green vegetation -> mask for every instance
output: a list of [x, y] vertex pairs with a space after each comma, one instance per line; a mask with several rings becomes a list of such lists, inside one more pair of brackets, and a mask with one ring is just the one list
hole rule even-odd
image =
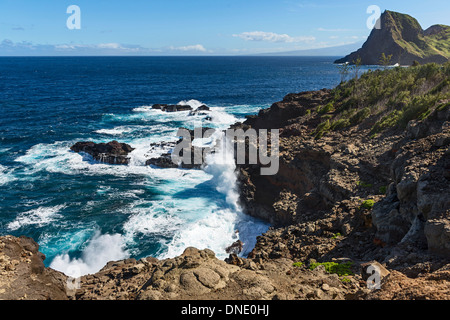
[[371, 199], [367, 200], [364, 200], [361, 206], [361, 208], [367, 209], [371, 210], [375, 203], [375, 201]]
[[313, 137], [314, 135], [315, 139], [319, 139], [329, 131], [331, 127], [330, 120], [328, 119], [324, 122], [323, 122], [317, 126], [316, 130], [313, 133]]
[[369, 128], [368, 137], [373, 138], [387, 130], [404, 130], [411, 120], [424, 120], [432, 114], [434, 110], [443, 110], [449, 106], [450, 92], [450, 61], [442, 65], [434, 63], [405, 68], [399, 67], [382, 70], [369, 71], [363, 74], [357, 79], [355, 77], [342, 83], [332, 90], [332, 98], [323, 106], [317, 108], [318, 115], [322, 117], [320, 124], [316, 127], [312, 135], [318, 140], [331, 131], [345, 130], [351, 126], [362, 126]]
[[362, 181], [358, 181], [357, 184], [359, 186], [365, 188], [372, 188], [373, 186], [373, 184], [369, 184]]
[[347, 278], [349, 277], [343, 276], [340, 280], [344, 283], [350, 283], [351, 281], [351, 279]]
[[342, 236], [341, 233], [337, 233], [333, 235], [332, 238], [333, 239], [337, 239], [337, 238]]
[[387, 56], [386, 56], [384, 52], [381, 55], [379, 63], [386, 69], [390, 64], [391, 66], [391, 61], [393, 56], [392, 54]]
[[328, 103], [327, 105], [319, 107], [317, 112], [322, 115], [325, 114], [330, 113], [328, 112], [333, 112], [334, 110], [333, 103], [329, 102], [331, 103]]
[[417, 57], [424, 58], [436, 55], [441, 55], [448, 58], [450, 57], [450, 41], [447, 40], [450, 38], [450, 26], [438, 25], [433, 26], [434, 30], [431, 34], [425, 34], [421, 32], [422, 28], [416, 19], [408, 15], [390, 11], [389, 10], [388, 23], [398, 27], [393, 27], [393, 38], [395, 42], [410, 53], [416, 55]]
[[305, 264], [302, 262], [296, 262], [292, 264], [294, 265], [292, 266], [297, 267], [301, 267]]
[[350, 261], [345, 263], [327, 262], [320, 263], [314, 262], [316, 263], [311, 263], [309, 267], [310, 270], [314, 270], [316, 268], [320, 265], [324, 266], [326, 271], [329, 273], [334, 273], [338, 275], [339, 276], [347, 276], [355, 274], [351, 271], [351, 268], [353, 264], [354, 263]]
[[361, 57], [358, 57], [356, 60], [352, 61], [353, 65], [352, 68], [355, 75], [355, 79], [358, 79], [360, 70], [362, 66], [362, 61]]
[[379, 189], [379, 194], [383, 194], [382, 195], [386, 194], [387, 190], [387, 186], [381, 186]]

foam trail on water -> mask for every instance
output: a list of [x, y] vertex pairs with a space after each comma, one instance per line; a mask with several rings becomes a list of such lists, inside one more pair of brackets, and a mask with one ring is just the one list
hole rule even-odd
[[6, 167], [2, 165], [0, 165], [0, 186], [5, 185], [17, 179], [13, 174], [13, 171], [15, 170], [10, 170]]
[[206, 212], [204, 216], [198, 218], [191, 223], [187, 223], [185, 227], [176, 234], [174, 238], [168, 246], [166, 254], [162, 255], [160, 259], [173, 257], [182, 253], [185, 248], [192, 246], [201, 249], [208, 248], [214, 251], [219, 259], [225, 259], [228, 255], [225, 249], [239, 238], [244, 244], [244, 249], [241, 255], [246, 255], [255, 245], [257, 236], [267, 231], [269, 225], [261, 222], [244, 214], [239, 204], [239, 194], [237, 186], [238, 178], [236, 172], [233, 147], [232, 143], [225, 143], [223, 132], [217, 131], [213, 137], [220, 140], [223, 147], [218, 149], [215, 153], [208, 155], [204, 172], [212, 176], [212, 182], [217, 192], [224, 195], [225, 202], [218, 201], [214, 204], [206, 205], [203, 208], [199, 202], [197, 205], [196, 211]]
[[35, 225], [39, 227], [46, 225], [54, 221], [58, 218], [62, 217], [58, 212], [65, 208], [65, 204], [52, 207], [41, 207], [19, 214], [14, 221], [8, 224], [7, 227], [10, 230], [14, 231], [19, 229], [24, 226], [31, 225]]

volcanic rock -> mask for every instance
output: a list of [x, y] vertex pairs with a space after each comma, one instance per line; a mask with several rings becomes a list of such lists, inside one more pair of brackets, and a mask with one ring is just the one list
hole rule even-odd
[[73, 151], [78, 153], [83, 152], [88, 154], [92, 156], [94, 160], [104, 163], [121, 165], [129, 163], [129, 158], [126, 156], [135, 149], [125, 143], [120, 143], [116, 141], [112, 141], [107, 143], [82, 142], [78, 142], [70, 148]]

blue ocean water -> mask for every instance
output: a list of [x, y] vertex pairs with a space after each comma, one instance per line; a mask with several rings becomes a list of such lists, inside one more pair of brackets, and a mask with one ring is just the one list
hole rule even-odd
[[[209, 127], [224, 128], [280, 100], [288, 93], [335, 87], [340, 79], [333, 57], [25, 57], [0, 57], [0, 235], [25, 235], [35, 239], [46, 256], [45, 264], [68, 274], [75, 268], [82, 274], [97, 272], [109, 261], [130, 257], [139, 258], [149, 256], [161, 258], [177, 256], [188, 246], [213, 249], [220, 258], [226, 257], [225, 248], [239, 238], [245, 243], [243, 256], [252, 249], [257, 235], [267, 230], [268, 224], [244, 215], [237, 204], [236, 178], [233, 163], [220, 163], [213, 161], [203, 170], [159, 169], [143, 165], [151, 153], [159, 154], [166, 150], [150, 150], [150, 142], [175, 141], [178, 127], [194, 127], [201, 117], [190, 117], [187, 112], [167, 113], [150, 109], [154, 103], [187, 103], [194, 107], [205, 104], [211, 107]], [[115, 166], [99, 163], [68, 150], [76, 141], [107, 142], [113, 140], [128, 143], [136, 149], [131, 155], [131, 163], [126, 166]]]

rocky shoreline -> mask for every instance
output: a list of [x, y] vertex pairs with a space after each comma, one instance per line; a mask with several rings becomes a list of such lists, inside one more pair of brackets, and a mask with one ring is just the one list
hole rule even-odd
[[[0, 299], [43, 299], [100, 300], [112, 299], [165, 300], [203, 299], [276, 300], [326, 300], [373, 299], [377, 300], [450, 299], [450, 119], [449, 100], [439, 101], [440, 107], [433, 108], [426, 118], [410, 121], [405, 129], [390, 128], [377, 135], [370, 134], [376, 119], [370, 117], [340, 130], [331, 131], [319, 138], [315, 133], [324, 116], [320, 109], [335, 99], [334, 91], [325, 89], [289, 95], [234, 128], [280, 129], [280, 171], [274, 176], [260, 176], [260, 165], [238, 165], [242, 205], [248, 213], [273, 224], [268, 232], [258, 237], [256, 246], [246, 259], [233, 253], [224, 261], [217, 259], [211, 250], [200, 248], [187, 248], [181, 256], [163, 260], [151, 258], [110, 262], [98, 273], [81, 277], [78, 287], [70, 287], [71, 279], [59, 272], [45, 267], [37, 245], [31, 238], [0, 237]], [[381, 290], [371, 290], [367, 288], [367, 266], [381, 267]]]

